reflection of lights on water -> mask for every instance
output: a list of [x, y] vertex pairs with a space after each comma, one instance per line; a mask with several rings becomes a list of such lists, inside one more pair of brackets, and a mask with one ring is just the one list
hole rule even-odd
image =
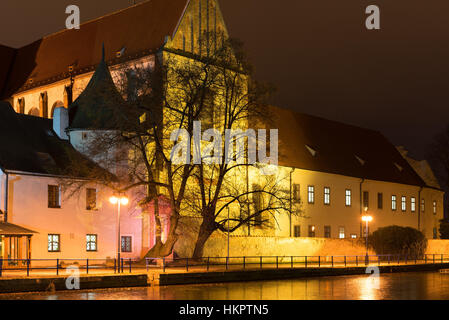
[[360, 289], [360, 295], [359, 299], [364, 300], [375, 300], [379, 299], [380, 281], [380, 277], [374, 274], [364, 277], [358, 279], [356, 284]]

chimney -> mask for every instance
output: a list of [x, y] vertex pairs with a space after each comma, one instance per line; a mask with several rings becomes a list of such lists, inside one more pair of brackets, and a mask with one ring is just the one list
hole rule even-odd
[[60, 138], [64, 140], [68, 140], [69, 139], [66, 133], [66, 129], [67, 129], [69, 124], [68, 109], [64, 107], [59, 107], [54, 110], [53, 121], [53, 129]]

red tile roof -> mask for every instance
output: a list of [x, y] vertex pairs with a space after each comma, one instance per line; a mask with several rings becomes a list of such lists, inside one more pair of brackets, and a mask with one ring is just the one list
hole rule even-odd
[[[350, 125], [284, 109], [273, 107], [271, 111], [273, 115], [273, 122], [266, 128], [279, 129], [279, 164], [284, 166], [343, 175], [380, 181], [393, 182], [410, 185], [425, 186], [425, 183], [391, 143], [379, 132]], [[316, 151], [315, 157], [306, 146]]]
[[[175, 31], [189, 0], [150, 0], [142, 3], [83, 24], [79, 30], [65, 30], [46, 37], [17, 50], [17, 55], [10, 74], [7, 85], [3, 90], [2, 98], [6, 98], [23, 88], [30, 76], [33, 80], [32, 87], [40, 84], [49, 83], [68, 77], [68, 69], [69, 65], [75, 65], [75, 72], [82, 73], [89, 71], [100, 62], [102, 44], [104, 43], [106, 50], [106, 61], [116, 60], [116, 53], [126, 47], [124, 56], [130, 59], [134, 57], [145, 55], [160, 48], [164, 45], [166, 36], [172, 36]], [[2, 69], [8, 68], [9, 63], [0, 59], [0, 89], [2, 84], [1, 78], [4, 74]], [[2, 49], [0, 49], [0, 58], [2, 55]]]

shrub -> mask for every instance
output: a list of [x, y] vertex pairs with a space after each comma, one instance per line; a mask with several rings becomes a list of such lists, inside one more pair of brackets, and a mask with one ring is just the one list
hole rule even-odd
[[447, 220], [440, 220], [440, 224], [439, 231], [441, 240], [442, 239], [449, 239], [449, 221]]
[[398, 254], [411, 256], [419, 258], [423, 256], [427, 247], [427, 240], [422, 232], [410, 227], [394, 226], [380, 228], [371, 234], [368, 240], [370, 245], [377, 254]]

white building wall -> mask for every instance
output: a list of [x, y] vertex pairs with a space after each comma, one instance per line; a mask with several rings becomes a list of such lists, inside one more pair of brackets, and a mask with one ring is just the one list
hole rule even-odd
[[[10, 174], [9, 185], [9, 199], [8, 222], [39, 232], [32, 237], [31, 259], [96, 259], [115, 258], [117, 250], [117, 207], [110, 204], [108, 200], [113, 192], [98, 187], [97, 202], [98, 210], [86, 210], [86, 188], [82, 189], [80, 193], [69, 198], [67, 193], [62, 194], [61, 208], [48, 208], [48, 185], [57, 185], [59, 181], [54, 178]], [[138, 210], [134, 208], [131, 201], [129, 207], [122, 206], [121, 213], [121, 235], [129, 235], [133, 237], [133, 251], [129, 253], [122, 253], [122, 258], [140, 258], [141, 252], [141, 221]], [[60, 234], [60, 252], [48, 252], [48, 234]], [[97, 251], [89, 253], [86, 249], [86, 234], [97, 234]]]

